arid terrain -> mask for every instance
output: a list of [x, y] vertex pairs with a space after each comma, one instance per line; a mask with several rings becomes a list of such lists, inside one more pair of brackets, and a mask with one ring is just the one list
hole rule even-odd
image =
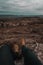
[[0, 18], [0, 45], [4, 43], [3, 42], [9, 41], [9, 42], [13, 43], [14, 41], [19, 42], [19, 40], [22, 36], [23, 37], [26, 39], [26, 46], [33, 50], [41, 61], [43, 64], [43, 18], [39, 17], [20, 17], [16, 18]]

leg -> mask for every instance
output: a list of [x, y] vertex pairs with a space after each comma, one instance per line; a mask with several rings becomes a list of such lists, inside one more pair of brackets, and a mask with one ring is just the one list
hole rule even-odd
[[1, 47], [0, 50], [0, 65], [14, 65], [13, 60], [13, 59], [12, 55], [10, 51], [10, 47], [7, 45], [5, 45]]
[[24, 46], [22, 47], [22, 51], [24, 58], [24, 65], [42, 65], [40, 61], [34, 53], [29, 49]]

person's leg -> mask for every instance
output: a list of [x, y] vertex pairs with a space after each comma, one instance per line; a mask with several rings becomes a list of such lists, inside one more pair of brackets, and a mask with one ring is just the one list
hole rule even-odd
[[11, 48], [7, 45], [5, 45], [1, 47], [0, 50], [0, 65], [14, 65], [14, 63], [13, 59], [10, 49]]
[[42, 65], [38, 58], [37, 57], [31, 50], [24, 46], [22, 47], [22, 51], [24, 58], [24, 65]]

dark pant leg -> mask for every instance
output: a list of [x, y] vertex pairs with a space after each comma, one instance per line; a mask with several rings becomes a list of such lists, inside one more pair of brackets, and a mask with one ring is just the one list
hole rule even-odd
[[22, 51], [24, 58], [24, 65], [42, 65], [42, 64], [35, 54], [29, 49], [24, 46], [22, 47]]
[[10, 47], [7, 45], [5, 45], [1, 47], [0, 50], [0, 65], [14, 65], [13, 60], [12, 53], [11, 55]]

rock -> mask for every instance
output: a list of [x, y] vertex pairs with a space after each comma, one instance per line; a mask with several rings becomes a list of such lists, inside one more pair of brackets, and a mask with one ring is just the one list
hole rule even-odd
[[8, 41], [12, 43], [15, 41], [18, 43], [20, 38], [23, 37], [26, 39], [26, 46], [31, 49], [34, 51], [32, 52], [36, 52], [35, 53], [42, 62], [43, 62], [43, 18], [39, 18], [35, 17], [37, 18], [32, 17], [34, 18], [30, 17], [32, 18], [25, 17], [21, 18], [23, 17], [19, 18], [8, 18], [2, 19], [4, 18], [0, 19], [0, 44], [1, 44], [6, 41]]

